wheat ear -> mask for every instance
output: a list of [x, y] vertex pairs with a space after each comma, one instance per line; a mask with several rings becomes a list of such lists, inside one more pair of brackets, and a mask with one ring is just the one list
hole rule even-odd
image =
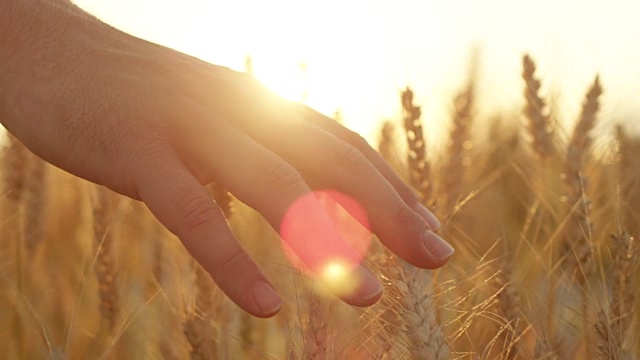
[[534, 349], [534, 359], [539, 360], [561, 360], [568, 359], [562, 346], [562, 342], [558, 340], [550, 340], [541, 335], [536, 341]]
[[440, 325], [436, 316], [437, 311], [433, 297], [431, 285], [433, 281], [429, 272], [414, 267], [394, 257], [395, 265], [389, 267], [389, 281], [399, 295], [396, 305], [396, 310], [399, 315], [403, 331], [410, 342], [408, 350], [412, 359], [440, 360], [449, 358], [449, 348]]
[[96, 251], [95, 272], [98, 281], [100, 302], [100, 310], [107, 325], [107, 330], [109, 334], [114, 335], [116, 322], [119, 311], [119, 301], [120, 295], [117, 288], [117, 279], [113, 254], [113, 248], [115, 239], [114, 232], [115, 219], [117, 214], [116, 210], [118, 201], [116, 195], [109, 190], [103, 187], [99, 187], [95, 189], [93, 201], [93, 216], [94, 242]]
[[587, 180], [584, 175], [584, 171], [589, 154], [592, 141], [590, 133], [595, 125], [597, 112], [599, 108], [599, 98], [602, 92], [598, 76], [586, 95], [581, 115], [570, 140], [567, 150], [563, 179], [567, 190], [567, 203], [572, 209], [567, 222], [565, 243], [567, 250], [566, 259], [569, 263], [569, 268], [575, 275], [580, 284], [584, 283], [592, 271], [592, 247], [590, 242], [591, 234], [591, 225], [588, 212], [591, 203], [586, 196]]
[[[28, 162], [30, 155], [28, 149], [15, 137], [8, 132], [8, 147], [3, 157], [4, 177], [4, 195], [7, 201], [3, 201], [3, 224], [6, 230], [0, 240], [0, 245], [8, 247], [13, 255], [13, 265], [14, 273], [12, 274], [18, 293], [24, 293], [24, 248], [22, 228], [22, 202], [25, 191], [25, 181], [28, 168]], [[24, 334], [25, 328], [16, 306], [8, 311], [11, 311], [10, 322], [19, 356], [24, 357], [26, 344]]]
[[216, 292], [209, 274], [199, 265], [193, 260], [193, 265], [195, 272], [195, 276], [196, 296], [194, 306], [187, 310], [187, 318], [183, 327], [185, 335], [191, 347], [190, 355], [192, 360], [216, 359], [221, 352], [220, 335], [220, 329], [218, 324], [213, 323], [213, 317], [217, 303]]
[[496, 281], [499, 288], [497, 298], [501, 313], [507, 323], [507, 327], [505, 339], [505, 344], [503, 352], [503, 359], [507, 360], [511, 360], [516, 358], [518, 354], [518, 342], [523, 334], [522, 329], [522, 320], [519, 303], [520, 299], [519, 294], [512, 281], [513, 267], [511, 261], [504, 261], [500, 274], [496, 277]]
[[599, 77], [596, 77], [594, 83], [587, 92], [580, 117], [572, 134], [567, 150], [563, 178], [567, 191], [566, 199], [570, 208], [565, 228], [565, 245], [564, 258], [567, 262], [568, 268], [581, 290], [583, 327], [584, 331], [584, 343], [587, 347], [587, 351], [591, 351], [592, 341], [591, 342], [592, 329], [590, 321], [590, 297], [587, 290], [588, 280], [593, 273], [594, 263], [593, 259], [592, 228], [589, 211], [591, 203], [587, 196], [587, 179], [584, 173], [591, 151], [592, 138], [590, 134], [596, 123], [596, 117], [599, 107], [599, 98], [602, 93]]
[[314, 360], [324, 360], [333, 358], [333, 342], [332, 335], [329, 325], [329, 319], [331, 315], [331, 311], [333, 300], [320, 293], [314, 289], [309, 289], [309, 309], [308, 322], [303, 333], [304, 339], [305, 355], [305, 359]]
[[550, 157], [555, 153], [553, 129], [545, 100], [539, 94], [541, 83], [535, 76], [536, 66], [533, 60], [528, 54], [523, 57], [523, 71], [522, 76], [525, 83], [525, 89], [524, 93], [526, 101], [524, 112], [528, 120], [528, 126], [527, 128], [532, 140], [532, 146], [534, 151], [540, 158], [544, 159]]
[[380, 129], [379, 133], [378, 142], [378, 151], [383, 158], [384, 159], [391, 164], [395, 163], [397, 159], [396, 158], [397, 145], [395, 142], [395, 127], [391, 121], [385, 121]]
[[42, 160], [32, 155], [32, 160], [30, 166], [28, 178], [26, 182], [25, 195], [25, 203], [26, 207], [25, 216], [25, 244], [28, 251], [32, 253], [42, 241], [45, 234], [45, 210], [47, 198], [47, 189], [46, 185], [47, 167], [46, 163]]
[[619, 360], [632, 358], [631, 351], [625, 347], [624, 340], [630, 328], [636, 308], [635, 304], [637, 287], [633, 278], [638, 269], [638, 261], [640, 257], [640, 246], [637, 241], [626, 232], [612, 236], [613, 258], [613, 275], [611, 281], [611, 298], [608, 311], [604, 308], [599, 312], [595, 327], [598, 341], [597, 351], [602, 358]]
[[421, 119], [421, 109], [413, 103], [414, 92], [408, 87], [401, 93], [401, 99], [403, 111], [403, 120], [409, 150], [408, 155], [408, 160], [410, 176], [410, 182], [417, 191], [421, 198], [423, 203], [431, 199], [432, 186], [431, 185], [431, 167], [426, 158], [426, 149]]
[[448, 214], [452, 210], [461, 194], [462, 187], [467, 166], [468, 166], [467, 154], [472, 145], [471, 134], [471, 128], [473, 120], [474, 93], [475, 85], [473, 77], [462, 92], [456, 95], [454, 101], [454, 109], [450, 132], [450, 141], [447, 154], [447, 161], [445, 166], [443, 182], [444, 186], [444, 193], [447, 199], [445, 207]]

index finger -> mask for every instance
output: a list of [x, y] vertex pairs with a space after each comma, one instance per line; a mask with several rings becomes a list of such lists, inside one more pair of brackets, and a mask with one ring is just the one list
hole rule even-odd
[[303, 119], [320, 127], [359, 150], [369, 161], [386, 179], [390, 183], [401, 198], [416, 212], [426, 221], [433, 230], [437, 230], [440, 226], [440, 222], [435, 215], [420, 202], [419, 198], [413, 190], [395, 173], [391, 167], [382, 157], [378, 152], [374, 150], [362, 136], [348, 129], [332, 119], [327, 117], [312, 109], [305, 106], [303, 112]]

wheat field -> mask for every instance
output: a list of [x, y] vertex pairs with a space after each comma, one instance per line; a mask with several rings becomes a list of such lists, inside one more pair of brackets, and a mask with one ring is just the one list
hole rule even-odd
[[254, 319], [231, 303], [181, 246], [180, 242], [154, 219], [142, 204], [64, 173], [35, 157], [10, 135], [1, 156], [0, 299], [0, 357], [10, 359], [536, 359], [635, 359], [640, 357], [640, 325], [636, 315], [640, 225], [640, 140], [617, 125], [615, 136], [605, 136], [592, 130], [600, 123], [612, 120], [599, 118], [600, 98], [606, 87], [597, 76], [584, 94], [563, 94], [583, 99], [582, 110], [569, 134], [562, 134], [532, 57], [524, 56], [522, 66], [523, 111], [482, 120], [475, 114], [477, 80], [472, 76], [453, 98], [448, 144], [443, 154], [432, 154], [424, 140], [420, 104], [416, 104], [411, 88], [401, 93], [402, 114], [381, 126], [377, 148], [443, 221], [440, 235], [455, 246], [456, 253], [447, 266], [435, 271], [414, 269], [383, 248], [374, 238], [366, 262], [386, 286], [380, 303], [368, 308], [353, 308], [328, 295], [322, 285], [304, 276], [283, 256], [278, 236], [258, 214], [231, 197], [225, 190], [210, 185], [211, 194], [223, 207], [237, 237], [270, 277], [286, 301], [282, 311], [272, 319]]

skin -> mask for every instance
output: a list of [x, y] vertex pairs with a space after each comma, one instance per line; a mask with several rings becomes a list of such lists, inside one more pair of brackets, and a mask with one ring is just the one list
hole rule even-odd
[[[205, 192], [203, 185], [215, 181], [260, 213], [277, 231], [290, 205], [314, 189], [335, 189], [353, 198], [364, 207], [373, 231], [390, 250], [418, 268], [436, 268], [445, 264], [454, 250], [434, 233], [439, 224], [434, 215], [421, 205], [414, 193], [361, 137], [309, 108], [283, 100], [270, 92], [251, 77], [133, 37], [108, 26], [64, 0], [5, 0], [0, 3], [0, 122], [39, 157], [75, 175], [145, 203], [153, 214], [182, 241], [185, 247], [210, 274], [219, 286], [235, 303], [254, 316], [269, 317], [278, 312], [282, 303], [266, 276], [236, 241], [219, 207]], [[362, 266], [355, 266], [348, 277], [356, 286], [348, 292], [335, 292], [347, 303], [358, 306], [370, 306], [380, 298], [382, 287], [372, 274]], [[349, 256], [352, 250], [342, 239], [318, 201], [312, 200], [309, 210], [313, 223], [321, 227], [326, 241], [338, 244], [338, 256]], [[299, 243], [291, 245], [314, 274], [327, 259], [307, 257]]]

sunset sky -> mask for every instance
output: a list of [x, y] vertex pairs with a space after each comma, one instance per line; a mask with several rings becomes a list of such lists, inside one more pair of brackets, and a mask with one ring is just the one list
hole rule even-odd
[[[305, 1], [283, 0], [266, 1], [168, 0], [75, 0], [78, 4], [106, 22], [132, 34], [234, 69], [243, 70], [247, 54], [253, 57], [255, 74], [269, 86], [285, 96], [299, 99], [303, 90], [309, 91], [308, 104], [327, 114], [340, 110], [348, 125], [372, 139], [380, 120], [399, 118], [399, 92], [406, 84], [415, 89], [431, 139], [443, 133], [450, 110], [452, 93], [463, 84], [471, 51], [477, 48], [480, 58], [480, 113], [487, 114], [496, 109], [518, 110], [522, 107], [521, 57], [527, 51], [536, 60], [546, 93], [556, 97], [560, 115], [571, 123], [577, 116], [583, 95], [597, 73], [601, 75], [605, 90], [603, 116], [616, 121], [640, 121], [640, 48], [636, 45], [640, 40], [640, 2], [631, 0], [548, 0], [526, 1], [509, 0], [389, 1]], [[302, 80], [300, 64], [306, 64], [306, 78]]]

